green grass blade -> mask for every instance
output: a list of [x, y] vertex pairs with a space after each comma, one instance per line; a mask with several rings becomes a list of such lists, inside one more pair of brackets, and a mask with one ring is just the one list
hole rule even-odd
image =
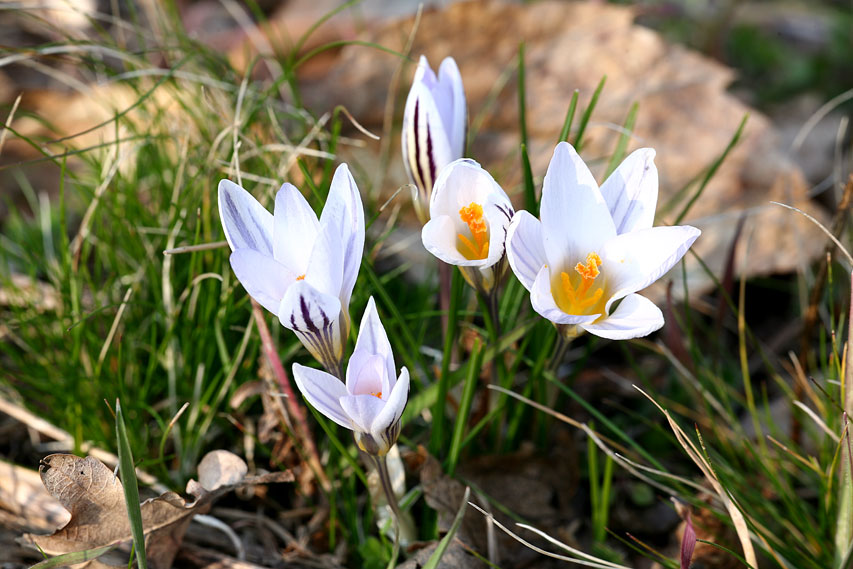
[[350, 0], [331, 10], [322, 16], [307, 29], [297, 41], [293, 48], [292, 52], [295, 56], [302, 49], [305, 43], [317, 29], [337, 14], [354, 5], [361, 2], [361, 0]]
[[616, 147], [611, 157], [606, 170], [605, 179], [614, 171], [621, 162], [625, 155], [628, 144], [633, 133], [633, 129], [636, 121], [638, 110], [638, 103], [634, 103], [631, 108], [627, 116], [623, 126], [623, 131], [618, 139]]
[[672, 225], [677, 225], [681, 223], [692, 207], [702, 194], [709, 183], [731, 151], [739, 141], [742, 135], [749, 116], [748, 114], [743, 117], [739, 126], [734, 135], [723, 152], [711, 165], [702, 180], [697, 190], [676, 218]]
[[423, 566], [423, 569], [437, 569], [440, 561], [456, 534], [460, 526], [467, 508], [470, 492], [470, 487], [466, 487], [461, 503], [460, 507], [448, 532], [442, 539], [434, 552]]
[[525, 75], [525, 45], [523, 41], [519, 46], [518, 57], [518, 81], [519, 121], [519, 128], [522, 145], [528, 146], [528, 137], [526, 119], [526, 98]]
[[532, 215], [538, 215], [538, 210], [533, 181], [532, 170], [527, 151], [528, 145], [528, 136], [526, 116], [526, 92], [525, 69], [525, 45], [523, 42], [519, 45], [518, 58], [518, 98], [519, 106], [518, 110], [519, 122], [519, 130], [521, 141], [521, 161], [524, 183], [525, 207]]
[[125, 498], [138, 566], [141, 569], [147, 569], [147, 561], [145, 553], [144, 531], [143, 527], [136, 473], [120, 402], [116, 400], [116, 432], [118, 444], [119, 466]]
[[538, 201], [536, 197], [532, 170], [527, 150], [526, 144], [521, 144], [521, 155], [523, 178], [525, 203], [525, 207], [533, 216], [538, 216]]
[[109, 545], [82, 551], [68, 553], [50, 558], [40, 562], [30, 567], [30, 569], [51, 569], [55, 567], [62, 567], [69, 566], [93, 560], [108, 552], [118, 546], [121, 542], [117, 542]]
[[577, 134], [575, 138], [574, 147], [579, 152], [581, 151], [584, 133], [594, 110], [597, 105], [599, 97], [606, 82], [607, 78], [605, 74], [602, 78], [592, 96], [589, 104], [582, 115]]
[[576, 111], [579, 95], [579, 90], [575, 89], [572, 96], [566, 115], [560, 135], [559, 141], [568, 141], [569, 136]]
[[479, 341], [476, 341], [470, 357], [468, 372], [465, 381], [456, 419], [447, 461], [447, 472], [450, 477], [454, 474], [462, 447], [463, 436], [479, 375], [484, 351]]
[[445, 443], [444, 436], [445, 411], [450, 380], [450, 368], [451, 358], [456, 336], [459, 300], [463, 290], [464, 281], [459, 271], [455, 268], [451, 274], [451, 291], [448, 312], [448, 321], [442, 356], [441, 374], [437, 382], [437, 393], [436, 400], [433, 406], [433, 419], [430, 443], [430, 452], [436, 457]]

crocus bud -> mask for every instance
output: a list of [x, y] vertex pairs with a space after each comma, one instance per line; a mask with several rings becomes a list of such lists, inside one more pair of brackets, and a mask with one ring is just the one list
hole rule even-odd
[[432, 71], [425, 56], [421, 56], [405, 106], [402, 133], [402, 151], [404, 164], [410, 180], [417, 187], [417, 197], [414, 201], [415, 211], [422, 223], [426, 224], [431, 191], [441, 169], [449, 163], [464, 156], [467, 116], [465, 96], [461, 76], [454, 60], [450, 57], [444, 59], [439, 67], [438, 76]]

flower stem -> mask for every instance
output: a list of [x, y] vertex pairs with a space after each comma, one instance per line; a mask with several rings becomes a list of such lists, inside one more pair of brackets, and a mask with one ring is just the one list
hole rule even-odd
[[559, 367], [563, 360], [567, 350], [573, 338], [563, 333], [558, 326], [557, 335], [557, 339], [555, 344], [553, 353], [546, 366], [547, 371], [556, 376]]
[[452, 269], [450, 265], [440, 260], [438, 261], [439, 275], [439, 306], [441, 314], [442, 329], [447, 335], [451, 292], [451, 283]]
[[308, 456], [308, 461], [318, 477], [323, 488], [327, 491], [331, 491], [331, 485], [322, 467], [317, 449], [307, 423], [305, 411], [299, 403], [291, 386], [288, 375], [284, 369], [274, 345], [260, 305], [252, 299], [253, 314], [260, 334], [263, 350], [281, 389], [285, 396], [288, 412], [295, 422], [295, 428]]
[[372, 458], [377, 470], [383, 491], [396, 523], [396, 534], [399, 538], [400, 534], [407, 535], [415, 535], [413, 528], [403, 528], [404, 524], [409, 525], [405, 517], [399, 506], [397, 498], [393, 488], [388, 469], [385, 455], [368, 455]]

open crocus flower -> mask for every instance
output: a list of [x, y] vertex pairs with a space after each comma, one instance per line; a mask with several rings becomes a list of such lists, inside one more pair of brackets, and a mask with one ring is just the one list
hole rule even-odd
[[296, 333], [302, 343], [325, 368], [339, 375], [344, 342], [349, 332], [348, 307], [362, 257], [365, 234], [363, 207], [358, 189], [346, 165], [342, 164], [335, 172], [327, 200], [319, 220], [305, 199], [295, 186], [284, 183], [276, 196], [274, 214], [270, 213], [244, 189], [228, 180], [222, 180], [219, 185], [219, 210], [226, 238], [233, 252], [230, 261], [235, 274], [249, 294], [266, 309], [278, 315], [282, 324]]
[[514, 213], [509, 198], [488, 172], [471, 159], [461, 159], [448, 164], [439, 174], [430, 201], [430, 219], [422, 229], [422, 241], [428, 251], [446, 263], [459, 266], [461, 272], [470, 285], [485, 294], [489, 294], [507, 271], [504, 251], [507, 228]]
[[625, 339], [645, 336], [660, 328], [664, 322], [661, 311], [649, 300], [636, 293], [660, 278], [681, 259], [701, 232], [689, 226], [652, 227], [657, 188], [656, 171], [652, 172], [653, 151], [638, 151], [631, 155], [600, 189], [585, 164], [570, 145], [564, 142], [557, 145], [544, 180], [541, 204], [541, 222], [525, 211], [517, 212], [509, 226], [507, 252], [510, 265], [520, 282], [530, 291], [533, 308], [541, 315], [555, 323], [565, 336], [571, 337], [583, 331], [611, 339]]
[[409, 374], [406, 368], [402, 367], [398, 378], [395, 372], [395, 364], [390, 344], [371, 297], [368, 302], [362, 321], [355, 347], [347, 368], [345, 383], [325, 372], [297, 364], [293, 364], [293, 375], [299, 389], [305, 398], [314, 408], [339, 425], [352, 430], [359, 448], [371, 455], [383, 457], [395, 443], [400, 432], [400, 419], [407, 402], [409, 386]]
[[439, 67], [438, 76], [432, 71], [425, 56], [421, 56], [405, 106], [402, 130], [402, 151], [404, 164], [409, 178], [418, 190], [414, 200], [416, 213], [423, 224], [427, 219], [427, 206], [436, 177], [445, 165], [463, 156], [466, 132], [467, 112], [465, 96], [461, 76], [453, 58], [445, 58]]

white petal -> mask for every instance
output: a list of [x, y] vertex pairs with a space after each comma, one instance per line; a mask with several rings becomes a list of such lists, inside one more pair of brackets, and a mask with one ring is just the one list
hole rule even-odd
[[645, 336], [661, 328], [665, 322], [661, 310], [650, 300], [638, 294], [628, 294], [622, 301], [614, 312], [606, 318], [593, 324], [582, 324], [581, 327], [590, 333], [598, 336], [614, 340], [636, 338]]
[[441, 215], [446, 215], [459, 219], [459, 210], [463, 207], [469, 206], [472, 202], [485, 205], [492, 195], [496, 193], [495, 203], [501, 203], [510, 204], [509, 199], [490, 174], [475, 161], [470, 159], [458, 159], [448, 164], [441, 171], [435, 183], [430, 202], [430, 213], [432, 218]]
[[343, 263], [342, 272], [341, 298], [344, 305], [348, 306], [361, 264], [365, 238], [365, 228], [364, 211], [359, 190], [346, 164], [341, 164], [337, 169], [332, 179], [328, 197], [320, 219], [321, 224], [327, 223], [338, 230], [336, 237], [337, 244], [341, 251]]
[[273, 247], [276, 260], [288, 267], [293, 271], [300, 275], [305, 273], [308, 267], [310, 254], [320, 226], [316, 215], [300, 191], [293, 184], [285, 183], [281, 187], [276, 196], [274, 214], [274, 238]]
[[643, 289], [658, 279], [671, 269], [684, 255], [700, 234], [699, 230], [690, 226], [672, 226], [670, 227], [655, 227], [623, 234], [607, 242], [600, 252], [603, 261], [601, 269], [602, 274], [606, 275], [610, 298], [606, 304], [608, 311], [613, 301]]
[[523, 286], [530, 291], [538, 273], [547, 262], [543, 241], [541, 222], [528, 212], [523, 210], [515, 214], [508, 228], [506, 252], [512, 270]]
[[218, 187], [218, 204], [221, 220], [226, 238], [232, 250], [241, 249], [251, 249], [272, 257], [273, 253], [273, 216], [252, 196], [245, 190], [229, 180], [221, 180]]
[[451, 155], [453, 159], [460, 158], [464, 155], [467, 124], [467, 107], [462, 78], [456, 63], [452, 57], [446, 57], [439, 66], [438, 81], [442, 87], [446, 87], [449, 92], [446, 96], [450, 99], [449, 110], [446, 117], [445, 128], [449, 136]]
[[271, 257], [250, 249], [239, 249], [234, 251], [230, 257], [230, 262], [235, 274], [240, 282], [252, 298], [272, 313], [277, 314], [281, 300], [290, 285], [296, 282], [296, 274], [277, 262]]
[[337, 297], [317, 290], [304, 280], [296, 282], [289, 287], [282, 300], [278, 309], [278, 316], [283, 326], [294, 331], [308, 351], [328, 369], [342, 357], [343, 347], [339, 322], [341, 314], [341, 303]]
[[390, 427], [399, 421], [407, 404], [410, 380], [407, 368], [403, 367], [390, 395], [387, 399], [383, 408], [378, 415], [376, 415], [371, 426], [371, 433], [376, 440], [382, 439], [388, 442], [390, 447], [396, 437], [388, 437], [386, 434]]
[[557, 324], [579, 324], [591, 322], [597, 319], [600, 315], [596, 314], [583, 316], [579, 315], [571, 315], [564, 312], [557, 305], [553, 297], [551, 286], [551, 281], [550, 268], [544, 265], [537, 275], [530, 293], [532, 305], [535, 311], [545, 318]]
[[608, 178], [601, 187], [601, 192], [610, 210], [618, 234], [652, 227], [658, 195], [658, 173], [654, 163], [655, 151], [650, 148], [641, 148], [630, 154]]
[[437, 78], [430, 65], [429, 64], [428, 59], [425, 55], [421, 55], [413, 79], [413, 85], [424, 85], [428, 90], [432, 90], [437, 82]]
[[390, 343], [377, 311], [374, 299], [371, 295], [368, 301], [360, 326], [353, 354], [362, 352], [381, 356], [384, 360], [385, 370], [388, 378], [396, 377], [394, 359]]
[[617, 234], [608, 208], [592, 175], [572, 146], [562, 141], [556, 147], [544, 180], [540, 210], [544, 247], [549, 263], [553, 268], [562, 270], [584, 260], [589, 253], [596, 252], [608, 240]]
[[385, 361], [382, 356], [363, 352], [355, 352], [349, 361], [346, 377], [346, 386], [349, 393], [353, 395], [369, 394], [382, 396], [383, 393], [387, 399], [388, 393], [387, 389], [389, 385], [385, 371]]
[[342, 382], [328, 373], [294, 363], [293, 368], [293, 375], [298, 388], [308, 402], [321, 413], [339, 425], [352, 430], [353, 424], [349, 417], [345, 413], [340, 403], [341, 398], [348, 395], [346, 388]]
[[460, 266], [483, 266], [484, 260], [468, 260], [458, 251], [457, 242], [457, 225], [450, 216], [443, 215], [432, 218], [422, 227], [422, 241], [425, 248], [437, 258], [449, 264]]
[[385, 402], [376, 396], [370, 395], [354, 395], [348, 394], [340, 398], [341, 406], [358, 430], [367, 433], [371, 433], [371, 426], [377, 416], [379, 416], [385, 406]]
[[305, 281], [318, 290], [341, 299], [341, 304], [345, 312], [348, 307], [341, 298], [343, 271], [344, 263], [342, 245], [339, 239], [338, 228], [330, 224], [323, 223], [312, 248], [309, 263], [305, 275]]

